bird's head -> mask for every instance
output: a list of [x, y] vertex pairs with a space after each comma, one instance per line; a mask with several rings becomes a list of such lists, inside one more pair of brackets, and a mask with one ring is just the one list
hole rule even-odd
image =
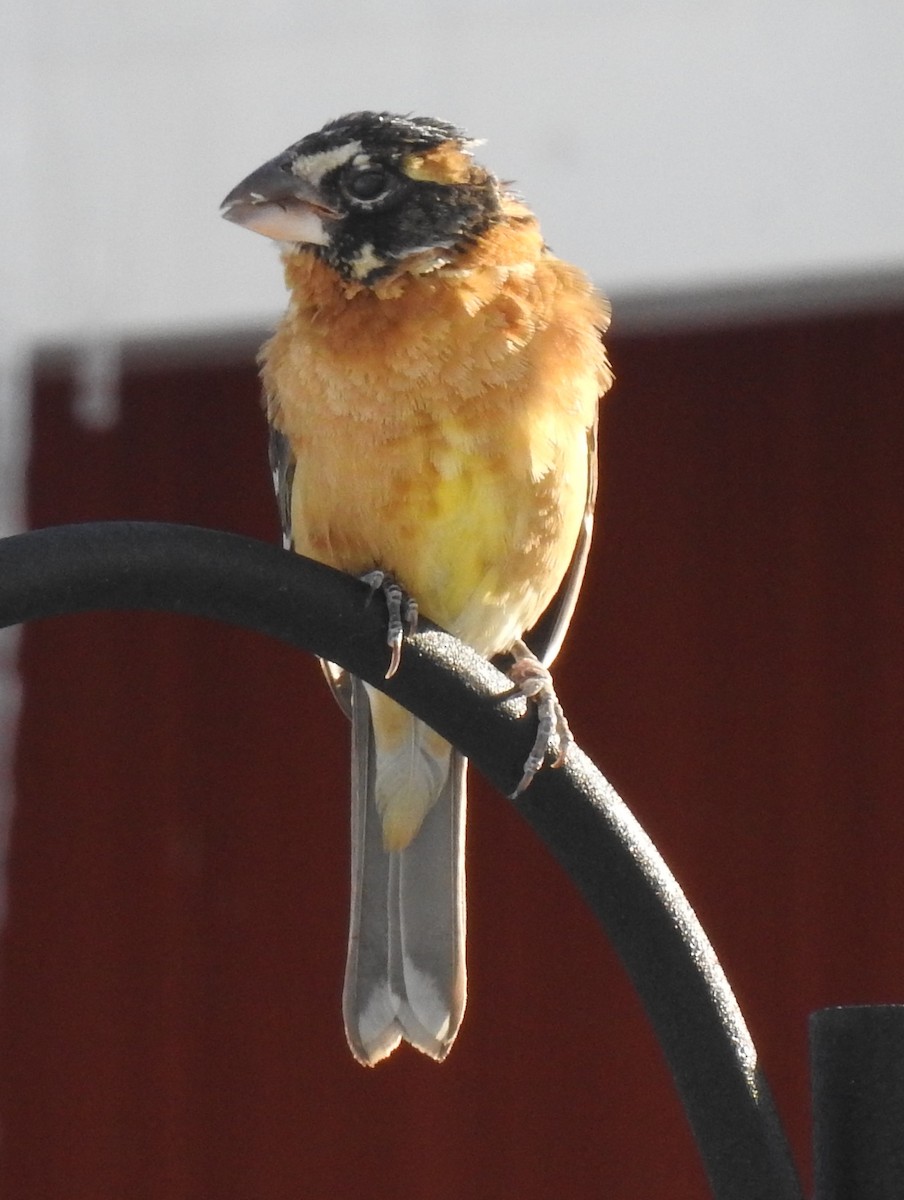
[[346, 280], [369, 286], [415, 262], [438, 266], [452, 259], [498, 219], [502, 197], [499, 181], [471, 158], [472, 142], [456, 127], [439, 120], [361, 111], [341, 117], [302, 139], [249, 175], [223, 200], [222, 215], [227, 219], [301, 251], [315, 254]]

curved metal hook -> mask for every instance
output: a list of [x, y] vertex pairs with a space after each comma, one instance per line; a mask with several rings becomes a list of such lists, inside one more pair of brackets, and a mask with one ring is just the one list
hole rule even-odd
[[[256, 630], [337, 663], [387, 692], [459, 747], [503, 794], [511, 793], [535, 732], [517, 701], [500, 701], [509, 681], [462, 643], [427, 625], [406, 646], [402, 669], [387, 682], [385, 632], [380, 612], [365, 603], [369, 589], [359, 581], [269, 545], [232, 534], [184, 526], [127, 522], [52, 527], [0, 541], [0, 625], [94, 610], [153, 610], [192, 614]], [[585, 756], [575, 749], [561, 770], [543, 772], [515, 804], [579, 888], [607, 932], [640, 995], [672, 1071], [717, 1200], [802, 1200], [788, 1145], [741, 1013], [702, 927], [662, 859], [623, 801]]]

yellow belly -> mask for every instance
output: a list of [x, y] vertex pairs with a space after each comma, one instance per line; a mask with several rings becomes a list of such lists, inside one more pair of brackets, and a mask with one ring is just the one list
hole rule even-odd
[[356, 575], [377, 567], [389, 572], [416, 599], [423, 614], [487, 654], [502, 650], [536, 621], [552, 597], [567, 569], [582, 517], [586, 492], [586, 437], [579, 422], [546, 449], [544, 468], [537, 477], [525, 437], [514, 437], [511, 428], [468, 430], [451, 421], [418, 421], [418, 430], [384, 441], [371, 422], [359, 420], [340, 429], [320, 428], [306, 437], [297, 466], [292, 518], [297, 551]]

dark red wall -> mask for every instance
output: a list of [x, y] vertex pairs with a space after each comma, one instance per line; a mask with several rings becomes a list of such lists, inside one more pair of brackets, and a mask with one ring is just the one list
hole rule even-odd
[[[258, 637], [195, 620], [143, 615], [66, 618], [28, 627], [22, 656], [26, 687], [18, 763], [19, 803], [11, 850], [11, 913], [3, 945], [2, 1195], [10, 1200], [295, 1200], [299, 1197], [614, 1197], [686, 1200], [707, 1195], [692, 1143], [656, 1045], [618, 964], [572, 887], [510, 806], [475, 779], [469, 827], [471, 1002], [460, 1039], [442, 1067], [405, 1050], [370, 1073], [355, 1065], [345, 1049], [339, 1003], [347, 911], [347, 730], [310, 659]], [[557, 681], [578, 738], [620, 790], [660, 847], [696, 908], [735, 987], [804, 1170], [808, 1155], [807, 1013], [823, 1004], [904, 1000], [903, 873], [904, 313], [695, 334], [612, 340], [618, 385], [605, 413], [602, 531]], [[252, 366], [134, 369], [125, 378], [122, 421], [109, 433], [90, 433], [73, 421], [69, 382], [47, 376], [38, 388], [30, 505], [34, 525], [124, 517], [179, 521], [277, 537]]]

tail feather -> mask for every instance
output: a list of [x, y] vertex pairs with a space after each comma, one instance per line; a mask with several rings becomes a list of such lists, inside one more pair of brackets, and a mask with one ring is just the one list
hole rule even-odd
[[353, 730], [352, 761], [352, 885], [350, 930], [343, 1005], [348, 1042], [356, 1058], [370, 1066], [387, 1056], [403, 1039], [438, 1061], [446, 1056], [462, 1019], [466, 999], [464, 837], [466, 760], [454, 749], [451, 754], [448, 773], [416, 836], [403, 850], [386, 850], [376, 799], [376, 762], [370, 705], [364, 685], [354, 679], [352, 688]]

